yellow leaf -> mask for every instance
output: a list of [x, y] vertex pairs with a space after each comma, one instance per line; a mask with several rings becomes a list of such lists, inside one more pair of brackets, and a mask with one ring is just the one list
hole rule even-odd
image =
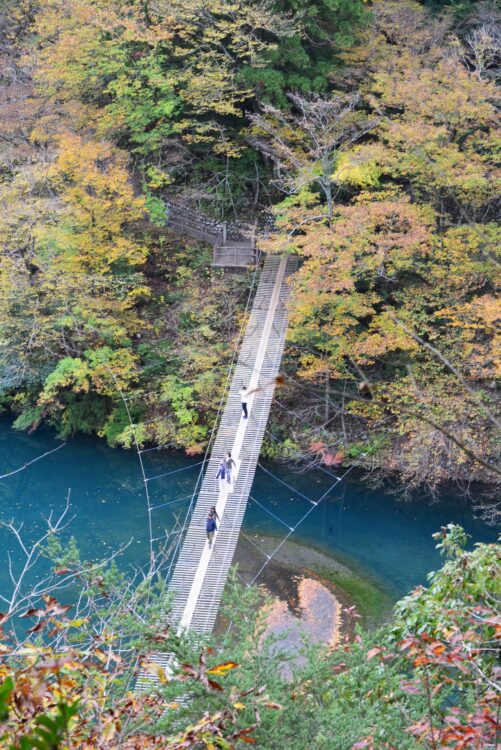
[[207, 670], [207, 674], [211, 674], [218, 675], [225, 674], [226, 672], [239, 666], [236, 662], [229, 661], [218, 665], [212, 668]]
[[168, 682], [167, 675], [166, 677], [165, 669], [160, 665], [154, 662], [147, 662], [143, 664], [143, 669], [147, 672], [156, 675], [159, 680], [162, 684]]

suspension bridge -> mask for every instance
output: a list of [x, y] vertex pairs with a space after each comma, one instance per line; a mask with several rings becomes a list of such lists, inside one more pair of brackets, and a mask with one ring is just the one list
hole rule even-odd
[[[222, 594], [233, 558], [256, 469], [273, 398], [274, 380], [278, 374], [284, 347], [287, 324], [287, 301], [290, 289], [290, 278], [296, 269], [298, 261], [295, 257], [271, 255], [265, 259], [223, 410], [197, 498], [186, 517], [182, 537], [182, 544], [169, 584], [173, 597], [171, 621], [179, 630], [187, 629], [202, 634], [211, 632], [215, 623]], [[247, 266], [257, 261], [255, 232], [246, 237], [239, 227], [223, 224], [190, 212], [170, 202], [168, 209], [168, 224], [174, 231], [214, 244], [214, 264], [232, 267]], [[211, 547], [206, 539], [205, 528], [207, 514], [210, 506], [215, 506], [220, 520]], [[219, 464], [229, 450], [235, 463], [230, 482], [216, 480]], [[150, 691], [158, 682], [158, 675], [148, 669], [140, 671], [137, 686], [138, 691]], [[239, 391], [245, 385], [251, 390], [270, 383], [267, 387], [248, 396], [248, 419], [243, 419]], [[171, 656], [164, 653], [149, 654], [149, 663], [153, 662], [168, 670]]]

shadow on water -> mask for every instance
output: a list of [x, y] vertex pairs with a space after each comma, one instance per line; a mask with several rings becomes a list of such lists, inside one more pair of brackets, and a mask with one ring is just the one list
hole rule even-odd
[[[447, 522], [461, 523], [474, 541], [495, 541], [496, 530], [475, 519], [467, 501], [450, 493], [437, 504], [424, 498], [404, 503], [391, 495], [365, 488], [360, 481], [347, 478], [328, 492], [335, 480], [320, 471], [296, 474], [282, 467], [264, 466], [281, 479], [295, 487], [293, 492], [262, 468], [258, 469], [244, 523], [244, 532], [283, 538], [295, 526], [294, 540], [320, 549], [363, 571], [368, 571], [397, 596], [419, 583], [425, 582], [427, 573], [440, 563], [431, 535]], [[34, 539], [47, 527], [44, 519], [52, 512], [54, 517], [63, 511], [70, 490], [72, 521], [64, 533], [66, 537], [74, 536], [84, 559], [99, 559], [130, 541], [119, 560], [120, 567], [143, 566], [148, 560], [148, 524], [145, 493], [136, 453], [112, 448], [95, 437], [79, 436], [67, 442], [65, 447], [0, 482], [0, 519], [22, 523], [27, 540]], [[199, 458], [173, 452], [152, 451], [144, 454], [147, 477], [156, 477], [148, 483], [153, 511], [154, 537], [161, 538], [172, 529], [176, 518], [185, 514], [201, 468]], [[11, 472], [61, 443], [50, 430], [39, 430], [33, 435], [12, 431], [10, 418], [0, 417], [0, 474]], [[5, 528], [0, 528], [0, 593], [10, 590], [6, 560], [9, 553], [16, 568], [21, 565], [22, 557], [14, 539]], [[327, 492], [326, 498], [301, 522], [307, 511], [313, 507], [307, 498], [316, 500]]]

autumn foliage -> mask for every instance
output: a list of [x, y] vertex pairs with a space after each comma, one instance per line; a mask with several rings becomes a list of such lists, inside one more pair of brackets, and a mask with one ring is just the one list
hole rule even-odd
[[[469, 551], [461, 549], [467, 538], [461, 528], [450, 525], [435, 536], [447, 558], [442, 568], [431, 574], [428, 586], [418, 588], [398, 603], [390, 621], [373, 635], [359, 631], [343, 640], [335, 651], [305, 649], [301, 664], [295, 663], [288, 682], [280, 675], [285, 659], [297, 660], [261, 637], [263, 624], [262, 596], [257, 590], [240, 587], [232, 575], [223, 606], [235, 625], [226, 632], [212, 636], [209, 648], [185, 635], [176, 636], [165, 623], [165, 600], [156, 599], [154, 587], [142, 588], [149, 607], [146, 625], [139, 592], [125, 577], [121, 583], [114, 572], [101, 567], [99, 578], [83, 566], [78, 599], [90, 597], [92, 616], [76, 619], [73, 607], [47, 594], [22, 614], [21, 622], [31, 624], [21, 641], [15, 644], [8, 630], [20, 619], [4, 614], [0, 653], [0, 748], [7, 750], [137, 749], [204, 750], [211, 747], [234, 750], [249, 744], [279, 750], [285, 746], [298, 750], [306, 746], [320, 750], [439, 749], [485, 750], [495, 746], [499, 725], [500, 558], [498, 545], [481, 544]], [[158, 677], [157, 686], [141, 694], [132, 692], [139, 668]], [[170, 653], [169, 673], [145, 655], [153, 648]], [[56, 576], [68, 575], [68, 570], [55, 569]]]
[[[499, 169], [497, 158], [499, 93], [491, 75], [477, 75], [464, 61], [464, 40], [457, 36], [451, 15], [432, 19], [418, 2], [375, 2], [373, 27], [346, 56], [343, 71], [333, 74], [333, 97], [345, 102], [347, 86], [357, 89], [358, 133], [350, 122], [353, 112], [325, 108], [323, 118], [302, 98], [295, 111], [283, 118], [272, 111], [255, 120], [254, 137], [259, 147], [274, 160], [276, 179], [288, 196], [275, 210], [279, 231], [267, 246], [270, 251], [296, 252], [305, 260], [295, 279], [291, 315], [290, 364], [326, 405], [321, 423], [316, 415], [320, 407], [311, 400], [310, 415], [331, 455], [341, 450], [385, 477], [396, 472], [413, 486], [422, 483], [433, 489], [451, 477], [462, 483], [477, 479], [500, 481], [491, 467], [497, 464], [499, 349], [499, 302], [495, 294], [499, 280], [499, 227], [495, 220]], [[313, 434], [306, 429], [302, 449]]]
[[[0, 217], [0, 353], [2, 402], [16, 413], [18, 428], [35, 429], [44, 421], [66, 436], [78, 431], [99, 433], [115, 446], [149, 442], [180, 447], [195, 455], [204, 450], [218, 408], [252, 280], [211, 270], [209, 251], [165, 230], [165, 197], [172, 193], [217, 217], [274, 219], [277, 232], [263, 246], [268, 252], [296, 252], [304, 260], [295, 280], [287, 358], [288, 386], [274, 414], [277, 440], [265, 447], [270, 457], [309, 463], [352, 461], [372, 471], [377, 481], [396, 476], [410, 488], [424, 484], [434, 491], [447, 480], [496, 482], [497, 381], [499, 377], [498, 228], [496, 221], [498, 167], [497, 11], [487, 2], [431, 15], [422, 3], [350, 0], [266, 3], [184, 2], [88, 0], [24, 0], [3, 10]], [[320, 441], [323, 451], [309, 450]]]

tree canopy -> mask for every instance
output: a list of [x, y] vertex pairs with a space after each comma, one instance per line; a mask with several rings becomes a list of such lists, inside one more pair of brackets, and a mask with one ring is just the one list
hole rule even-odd
[[[449, 479], [495, 481], [498, 360], [498, 190], [499, 10], [487, 0], [456, 16], [448, 10], [431, 14], [422, 2], [331, 0], [224, 3], [92, 0], [24, 0], [4, 6], [2, 41], [1, 243], [0, 344], [2, 402], [17, 413], [17, 426], [32, 429], [45, 420], [67, 435], [79, 429], [99, 433], [113, 444], [130, 445], [132, 420], [141, 442], [154, 441], [202, 451], [221, 396], [225, 371], [249, 292], [249, 279], [210, 270], [207, 250], [165, 230], [165, 199], [171, 194], [220, 218], [255, 218], [272, 207], [278, 231], [264, 249], [296, 252], [305, 260], [295, 280], [286, 366], [290, 374], [286, 413], [273, 413], [279, 439], [265, 448], [273, 458], [359, 462], [384, 477], [395, 473], [413, 486], [424, 482], [433, 489]], [[129, 416], [122, 397], [131, 395]]]

